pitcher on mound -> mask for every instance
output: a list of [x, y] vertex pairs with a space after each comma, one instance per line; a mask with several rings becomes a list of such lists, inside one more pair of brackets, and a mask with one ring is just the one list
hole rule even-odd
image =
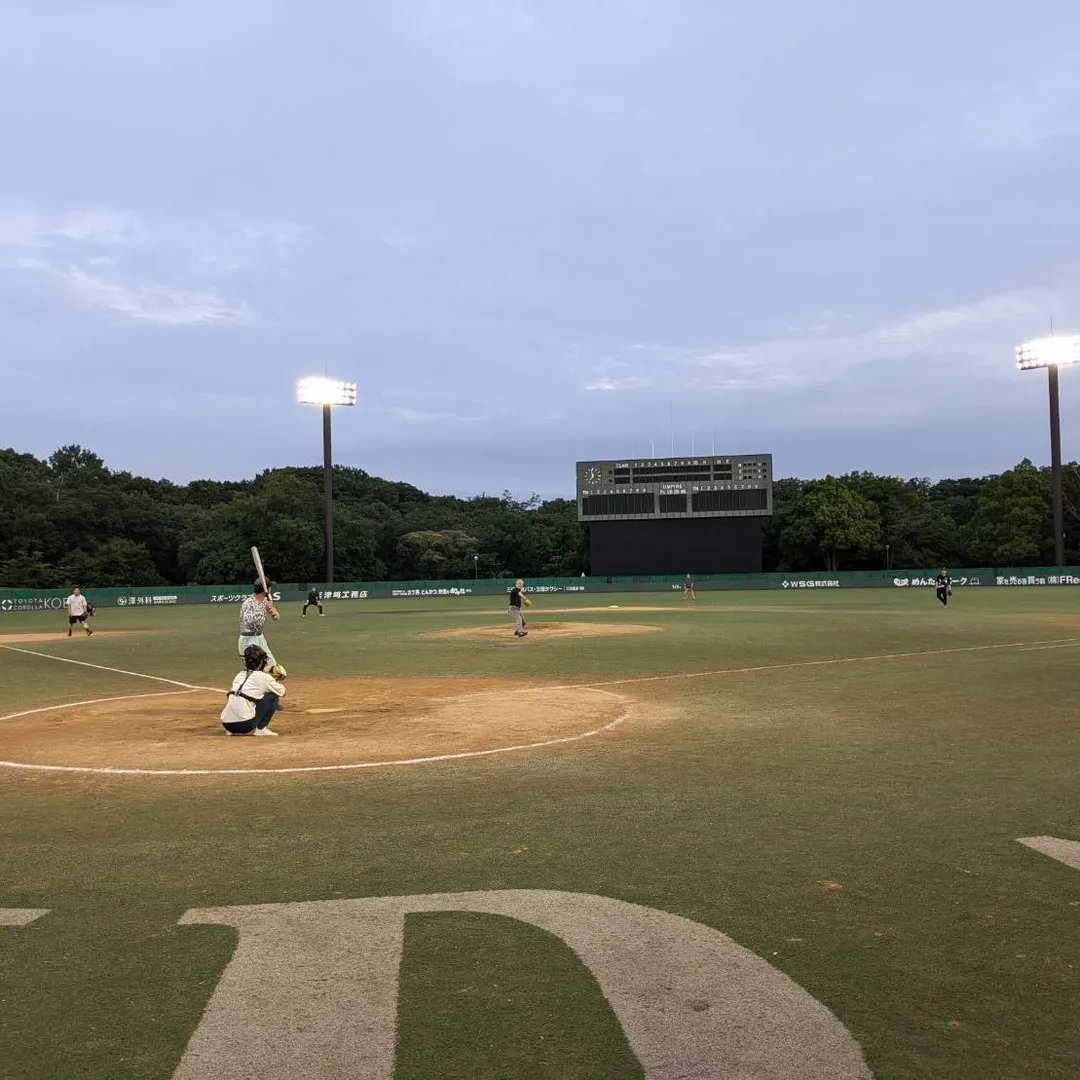
[[519, 638], [527, 636], [526, 622], [522, 612], [522, 606], [531, 606], [531, 602], [525, 594], [525, 584], [523, 580], [517, 579], [509, 595], [508, 612], [514, 620], [515, 624], [514, 635]]

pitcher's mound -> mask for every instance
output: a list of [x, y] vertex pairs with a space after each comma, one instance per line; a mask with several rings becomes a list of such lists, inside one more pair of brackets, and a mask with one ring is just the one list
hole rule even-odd
[[[559, 638], [590, 637], [651, 633], [663, 629], [658, 626], [645, 624], [592, 622], [588, 621], [574, 622], [537, 622], [527, 619], [527, 630], [529, 637], [543, 640]], [[519, 644], [514, 635], [513, 624], [510, 620], [497, 626], [459, 628], [428, 632], [421, 636], [432, 638], [495, 641], [505, 641], [511, 644]]]
[[626, 717], [631, 703], [611, 691], [515, 681], [512, 699], [508, 699], [505, 682], [487, 679], [351, 677], [288, 681], [285, 708], [271, 723], [281, 738], [227, 737], [218, 719], [225, 695], [201, 691], [102, 702], [8, 717], [0, 725], [0, 760], [11, 763], [84, 768], [166, 770], [193, 769], [217, 771], [342, 766], [499, 751], [508, 747], [533, 748], [538, 744], [576, 741]]

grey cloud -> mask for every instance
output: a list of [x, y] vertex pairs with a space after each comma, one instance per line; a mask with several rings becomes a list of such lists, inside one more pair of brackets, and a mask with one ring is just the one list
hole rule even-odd
[[[5, 438], [41, 454], [78, 434], [120, 467], [229, 476], [318, 455], [318, 433], [290, 400], [295, 375], [324, 368], [360, 382], [362, 403], [334, 429], [349, 462], [439, 489], [568, 491], [572, 459], [664, 444], [674, 409], [679, 440], [716, 438], [725, 449], [775, 450], [781, 472], [869, 467], [940, 474], [1045, 451], [1045, 387], [1013, 371], [1012, 344], [1048, 325], [1079, 328], [1075, 182], [1080, 143], [1074, 109], [1080, 13], [1064, 0], [1021, 9], [1002, 0], [868, 5], [637, 0], [377, 3], [193, 0], [159, 6], [105, 0], [46, 4], [9, 0], [0, 17], [0, 104], [0, 339], [13, 397], [0, 405]], [[235, 404], [286, 416], [252, 447], [236, 437]], [[84, 428], [77, 402], [85, 401], [96, 419]]]

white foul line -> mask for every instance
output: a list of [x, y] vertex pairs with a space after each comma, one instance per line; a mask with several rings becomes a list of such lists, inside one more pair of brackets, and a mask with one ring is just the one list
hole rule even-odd
[[515, 693], [526, 692], [530, 689], [562, 690], [567, 689], [598, 688], [650, 682], [744, 674], [809, 667], [863, 663], [914, 658], [933, 657], [954, 654], [1009, 649], [1027, 651], [1035, 651], [1080, 645], [1080, 637], [1032, 642], [1016, 642], [918, 651], [875, 654], [847, 657], [785, 662], [734, 668], [644, 676], [577, 684], [563, 684], [545, 687], [515, 689]]
[[36, 651], [20, 648], [0, 643], [0, 647], [9, 651], [96, 669], [160, 682], [193, 690], [204, 690], [217, 693], [224, 693], [224, 691], [214, 688], [189, 683], [177, 680], [107, 666]]

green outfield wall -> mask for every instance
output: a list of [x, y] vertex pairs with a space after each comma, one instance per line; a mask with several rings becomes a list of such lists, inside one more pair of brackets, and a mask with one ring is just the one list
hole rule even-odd
[[[908, 588], [931, 587], [935, 576], [933, 572], [914, 570], [817, 573], [768, 573], [748, 575], [703, 575], [694, 578], [696, 591], [731, 590], [782, 590], [798, 592], [861, 588]], [[319, 586], [327, 605], [344, 602], [434, 597], [505, 596], [513, 582], [509, 580], [477, 580], [347, 583]], [[97, 607], [160, 607], [195, 604], [227, 604], [240, 602], [251, 591], [246, 583], [241, 585], [88, 589], [87, 594]], [[614, 578], [597, 577], [530, 579], [527, 587], [532, 593], [600, 594], [634, 592], [682, 592], [682, 576], [639, 576]], [[1014, 587], [1080, 586], [1080, 567], [1060, 568], [959, 569], [952, 571], [954, 586], [963, 588], [977, 586]], [[62, 610], [67, 590], [0, 589], [0, 615], [28, 611]], [[275, 585], [273, 598], [278, 602], [302, 602], [306, 597], [307, 583]]]

